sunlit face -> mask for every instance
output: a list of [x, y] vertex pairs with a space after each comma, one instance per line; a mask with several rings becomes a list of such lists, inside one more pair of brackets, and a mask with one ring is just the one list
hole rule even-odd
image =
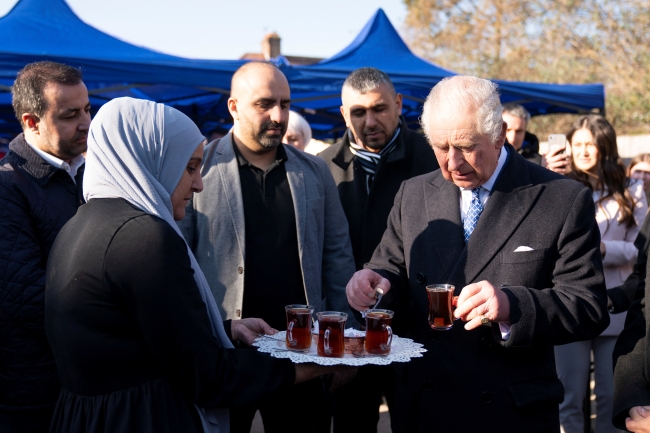
[[69, 161], [86, 151], [88, 131], [91, 119], [90, 112], [90, 104], [86, 86], [82, 82], [76, 85], [64, 85], [56, 83], [47, 83], [43, 90], [43, 96], [46, 102], [46, 110], [40, 118], [28, 113], [23, 114], [23, 121], [28, 129], [32, 130], [35, 143], [40, 149], [65, 161]]
[[185, 216], [185, 209], [189, 201], [192, 197], [194, 193], [199, 193], [203, 190], [203, 186], [200, 169], [203, 157], [203, 150], [204, 144], [200, 143], [190, 158], [188, 162], [181, 178], [170, 198], [172, 204], [173, 216], [176, 221], [182, 220]]
[[506, 138], [509, 143], [517, 150], [521, 149], [525, 136], [527, 122], [525, 118], [514, 116], [509, 113], [504, 112], [502, 116], [503, 120], [507, 123]]
[[290, 103], [290, 91], [288, 82], [283, 74], [275, 68], [260, 67], [248, 72], [236, 97], [231, 97], [228, 102], [229, 109], [234, 119], [234, 133], [252, 152], [264, 152], [274, 149], [281, 143], [287, 129]]
[[598, 168], [599, 152], [594, 142], [592, 133], [587, 128], [581, 128], [574, 133], [571, 140], [571, 151], [574, 165], [578, 170], [596, 175], [598, 174]]
[[470, 109], [463, 113], [459, 113], [454, 116], [448, 116], [430, 121], [428, 133], [430, 141], [441, 169], [444, 178], [463, 188], [472, 189], [487, 182], [496, 169], [501, 149], [504, 144], [506, 126], [504, 122], [500, 137], [494, 143], [485, 135], [477, 131], [474, 113]]
[[372, 91], [362, 94], [345, 87], [342, 93], [342, 102], [341, 111], [347, 126], [352, 132], [356, 143], [371, 151], [379, 152], [392, 138], [399, 123], [399, 117], [402, 111], [402, 94], [393, 95], [391, 91], [386, 84], [382, 83]]
[[283, 139], [283, 142], [293, 146], [300, 150], [304, 151], [307, 144], [303, 135], [300, 131], [294, 129], [289, 127]]
[[650, 191], [650, 163], [646, 162], [640, 162], [632, 167], [630, 171], [630, 177], [636, 179], [642, 179], [644, 184], [644, 189], [646, 192]]

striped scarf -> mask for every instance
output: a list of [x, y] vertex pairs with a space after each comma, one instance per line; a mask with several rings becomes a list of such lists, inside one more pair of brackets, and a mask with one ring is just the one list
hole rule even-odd
[[401, 126], [398, 126], [390, 142], [381, 149], [379, 153], [374, 153], [367, 150], [361, 146], [355, 143], [351, 130], [348, 130], [349, 145], [351, 153], [355, 156], [357, 160], [366, 174], [366, 185], [367, 193], [369, 194], [376, 171], [383, 155], [387, 155], [395, 149], [397, 145], [397, 138], [401, 130]]

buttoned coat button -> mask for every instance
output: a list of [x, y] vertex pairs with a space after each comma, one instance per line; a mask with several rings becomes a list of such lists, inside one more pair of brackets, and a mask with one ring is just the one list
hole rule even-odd
[[244, 268], [240, 266], [239, 268], [238, 266], [238, 272], [239, 274], [243, 274], [244, 269], [242, 269]]
[[481, 395], [481, 401], [485, 404], [491, 404], [493, 400], [493, 397], [491, 393], [487, 392], [483, 392]]
[[425, 391], [432, 391], [433, 389], [433, 385], [432, 381], [426, 380], [424, 382], [423, 380], [422, 386]]
[[425, 275], [422, 273], [418, 273], [416, 277], [416, 281], [420, 284], [425, 284], [426, 282], [426, 275]]
[[236, 310], [236, 315], [237, 317], [241, 317], [241, 310], [239, 309]]

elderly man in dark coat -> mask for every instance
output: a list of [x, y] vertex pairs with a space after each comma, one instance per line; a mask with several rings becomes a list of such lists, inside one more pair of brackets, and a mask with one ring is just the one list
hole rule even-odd
[[60, 388], [53, 356], [45, 336], [44, 317], [45, 268], [51, 247], [60, 229], [76, 212], [78, 207], [83, 201], [81, 191], [85, 150], [90, 119], [90, 106], [88, 93], [79, 70], [54, 62], [39, 62], [28, 65], [20, 71], [12, 89], [14, 111], [24, 130], [10, 144], [10, 151], [0, 162], [0, 254], [2, 258], [0, 262], [0, 432], [47, 432]]
[[[360, 311], [373, 304], [376, 288], [384, 289], [387, 306], [401, 306], [406, 310], [401, 319], [408, 321], [406, 336], [425, 345], [425, 355], [398, 366], [393, 426], [397, 432], [560, 432], [558, 403], [563, 399], [563, 389], [555, 371], [553, 346], [595, 337], [608, 325], [606, 297], [593, 200], [590, 191], [578, 183], [526, 161], [509, 145], [504, 146], [506, 125], [501, 118], [501, 106], [495, 83], [473, 77], [457, 76], [443, 80], [429, 93], [422, 117], [423, 127], [442, 169], [405, 181], [397, 194], [386, 231], [370, 262], [350, 280], [346, 289], [351, 306]], [[448, 332], [429, 329], [426, 285], [442, 283], [454, 285], [457, 297], [456, 321]]]

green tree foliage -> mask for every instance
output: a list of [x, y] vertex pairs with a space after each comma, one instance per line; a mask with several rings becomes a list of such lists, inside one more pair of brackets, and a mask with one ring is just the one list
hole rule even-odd
[[[409, 10], [406, 21], [406, 37], [416, 53], [446, 68], [462, 73], [495, 79], [559, 83], [584, 83], [603, 82], [606, 87], [606, 115], [620, 133], [650, 132], [650, 0], [403, 0]], [[571, 116], [542, 116], [535, 119], [531, 127], [539, 132], [561, 132], [571, 120]]]

